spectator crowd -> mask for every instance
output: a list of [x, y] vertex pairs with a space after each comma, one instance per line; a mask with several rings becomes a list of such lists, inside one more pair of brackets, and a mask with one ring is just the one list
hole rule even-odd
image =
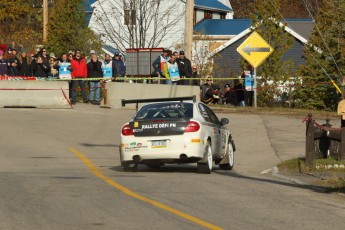
[[[93, 49], [91, 50], [88, 57], [83, 57], [79, 49], [65, 53], [57, 58], [54, 53], [47, 54], [47, 49], [43, 47], [36, 53], [32, 52], [28, 53], [23, 50], [19, 55], [16, 49], [9, 47], [5, 52], [0, 49], [0, 76], [12, 76], [29, 77], [33, 76], [38, 78], [63, 79], [69, 80], [69, 94], [71, 103], [76, 105], [77, 99], [77, 87], [81, 88], [81, 96], [84, 103], [100, 104], [101, 97], [100, 92], [101, 84], [107, 81], [116, 81], [116, 77], [124, 77], [126, 73], [126, 66], [119, 52], [115, 52], [113, 57], [106, 53], [102, 61]], [[153, 61], [152, 66], [155, 74], [159, 77], [164, 79], [163, 84], [189, 85], [200, 86], [200, 95], [201, 101], [207, 104], [221, 104], [233, 106], [245, 106], [245, 92], [242, 80], [237, 79], [230, 83], [224, 84], [224, 88], [221, 93], [220, 87], [216, 84], [212, 84], [212, 78], [207, 78], [205, 84], [200, 85], [200, 77], [198, 73], [197, 66], [190, 61], [185, 55], [184, 50], [172, 52], [165, 48], [162, 53]], [[92, 78], [86, 82], [84, 78]], [[87, 96], [86, 89], [90, 90]]]
[[178, 51], [172, 52], [168, 49], [164, 49], [162, 53], [152, 64], [153, 69], [155, 74], [159, 77], [166, 79], [164, 83], [166, 84], [189, 85], [200, 86], [200, 97], [201, 101], [207, 104], [216, 104], [220, 103], [225, 105], [234, 106], [245, 106], [245, 89], [243, 83], [242, 84], [243, 79], [235, 79], [232, 88], [230, 83], [225, 84], [223, 92], [220, 91], [220, 87], [217, 85], [212, 83], [212, 78], [207, 78], [205, 84], [200, 85], [200, 77], [197, 70], [197, 66], [195, 64], [191, 64], [191, 62], [185, 55], [184, 51], [176, 52]]
[[[72, 104], [76, 104], [77, 100], [77, 87], [81, 88], [83, 102], [85, 103], [100, 104], [100, 86], [101, 82], [99, 79], [84, 81], [84, 78], [101, 78], [105, 81], [115, 81], [117, 77], [124, 77], [126, 73], [126, 67], [119, 52], [115, 52], [113, 58], [108, 54], [104, 55], [104, 60], [100, 60], [99, 57], [94, 50], [91, 50], [88, 59], [84, 58], [81, 54], [81, 50], [70, 51], [57, 58], [54, 53], [47, 54], [47, 48], [41, 48], [37, 53], [31, 52], [28, 54], [23, 50], [19, 55], [16, 49], [10, 47], [5, 50], [7, 51], [0, 50], [0, 76], [12, 76], [29, 77], [33, 76], [38, 78], [65, 79], [69, 80], [70, 98]], [[89, 94], [87, 97], [86, 89], [89, 89]], [[84, 86], [86, 82], [89, 86]]]

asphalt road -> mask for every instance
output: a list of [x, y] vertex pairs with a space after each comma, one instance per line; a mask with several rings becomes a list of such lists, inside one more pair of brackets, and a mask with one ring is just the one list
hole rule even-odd
[[292, 118], [257, 115], [221, 114], [220, 117], [228, 117], [230, 121], [229, 125], [236, 143], [235, 167], [233, 171], [225, 171], [215, 170], [211, 175], [197, 174], [195, 165], [173, 165], [165, 166], [158, 170], [150, 170], [140, 165], [138, 172], [121, 172], [118, 150], [120, 128], [133, 114], [135, 110], [102, 109], [92, 105], [77, 104], [73, 110], [0, 109], [0, 229], [170, 229], [327, 229], [343, 229], [345, 220], [345, 198], [334, 194], [324, 194], [314, 187], [303, 186], [268, 175], [261, 175], [260, 172], [273, 166], [283, 160], [303, 155], [304, 147], [304, 126], [301, 122], [301, 118]]

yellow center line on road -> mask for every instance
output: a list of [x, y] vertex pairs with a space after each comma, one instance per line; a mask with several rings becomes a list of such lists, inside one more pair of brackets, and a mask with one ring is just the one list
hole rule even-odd
[[129, 196], [150, 204], [159, 208], [188, 220], [193, 222], [204, 227], [209, 228], [207, 229], [221, 230], [222, 228], [206, 222], [202, 220], [187, 214], [175, 209], [143, 196], [138, 194], [114, 181], [110, 178], [106, 176], [91, 163], [91, 161], [82, 154], [75, 149], [71, 147], [68, 149], [74, 154], [80, 158], [91, 171], [92, 173], [101, 179], [105, 182], [117, 189]]

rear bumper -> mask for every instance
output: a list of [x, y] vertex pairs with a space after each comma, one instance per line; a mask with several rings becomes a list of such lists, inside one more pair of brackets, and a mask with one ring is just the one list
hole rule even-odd
[[[126, 162], [133, 162], [133, 159], [141, 159], [141, 161], [137, 163], [148, 161], [157, 160], [162, 163], [167, 162], [189, 162], [203, 158], [204, 151], [205, 145], [204, 141], [197, 137], [189, 134], [187, 135], [183, 135], [160, 137], [130, 137], [132, 138], [124, 137], [121, 138], [120, 152], [121, 156], [121, 161]], [[167, 140], [167, 147], [157, 148], [152, 147], [151, 142], [154, 140]]]

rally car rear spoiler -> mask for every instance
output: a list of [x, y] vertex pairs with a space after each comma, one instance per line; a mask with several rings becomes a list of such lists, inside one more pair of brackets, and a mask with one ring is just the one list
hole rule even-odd
[[122, 98], [121, 103], [123, 107], [127, 104], [136, 104], [136, 110], [138, 110], [138, 104], [141, 103], [159, 102], [172, 101], [180, 101], [181, 103], [184, 101], [189, 100], [193, 100], [193, 102], [196, 102], [196, 95], [192, 95], [194, 96], [184, 97], [178, 97], [162, 98], [158, 98], [140, 99], [135, 99], [127, 100], [123, 99]]

